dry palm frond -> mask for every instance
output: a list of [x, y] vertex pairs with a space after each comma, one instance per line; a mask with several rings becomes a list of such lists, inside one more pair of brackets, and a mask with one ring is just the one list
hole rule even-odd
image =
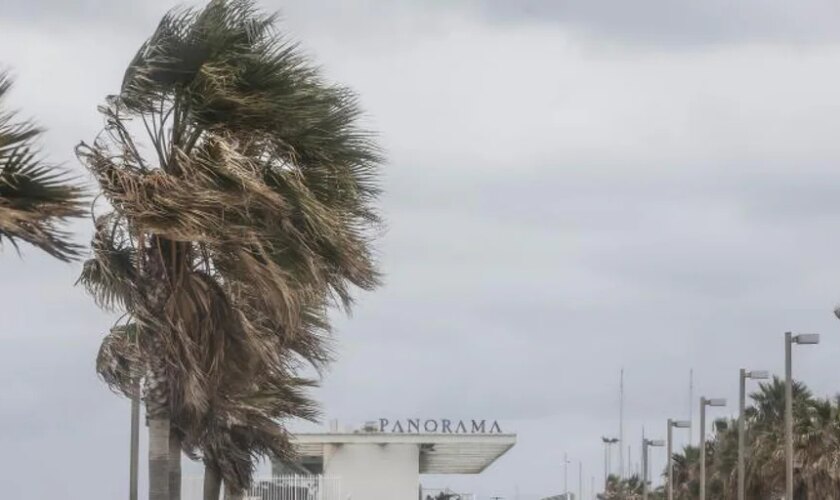
[[135, 395], [137, 384], [144, 374], [145, 361], [143, 357], [143, 351], [139, 345], [140, 338], [137, 334], [137, 326], [133, 323], [113, 327], [110, 332], [103, 340], [97, 358], [96, 369], [105, 382], [114, 390], [127, 396], [131, 397]]
[[[254, 457], [264, 453], [287, 454], [290, 448], [281, 421], [289, 417], [314, 418], [314, 409], [303, 393], [309, 384], [294, 376], [304, 362], [320, 369], [330, 360], [328, 309], [333, 304], [351, 307], [354, 288], [372, 289], [380, 282], [370, 244], [381, 228], [373, 205], [379, 192], [377, 182], [380, 157], [371, 135], [357, 126], [360, 111], [355, 96], [345, 88], [327, 84], [294, 44], [286, 42], [274, 30], [274, 17], [261, 14], [250, 0], [213, 0], [203, 9], [170, 12], [131, 61], [120, 92], [100, 108], [106, 120], [105, 133], [92, 144], [80, 144], [78, 155], [95, 177], [115, 212], [99, 221], [93, 256], [80, 280], [103, 306], [125, 309], [136, 325], [147, 383], [145, 398], [170, 416], [184, 438], [184, 448], [220, 471], [229, 484], [247, 485]], [[132, 122], [145, 126], [146, 136], [138, 136]], [[154, 158], [141, 155], [151, 149]]]
[[[14, 122], [14, 114], [0, 111], [0, 242], [5, 239], [15, 246], [18, 239], [29, 243], [66, 262], [79, 256], [80, 247], [70, 241], [70, 235], [61, 227], [71, 218], [83, 216], [85, 191], [62, 171], [41, 161], [33, 143], [41, 131], [27, 122]], [[0, 72], [0, 102], [10, 87], [10, 80]]]

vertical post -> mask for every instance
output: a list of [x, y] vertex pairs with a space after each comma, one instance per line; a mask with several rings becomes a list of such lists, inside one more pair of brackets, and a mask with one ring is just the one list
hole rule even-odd
[[706, 438], [705, 423], [706, 401], [704, 397], [700, 397], [700, 406], [701, 410], [700, 415], [700, 438], [699, 442], [700, 460], [700, 493], [699, 500], [706, 500]]
[[130, 432], [130, 461], [129, 465], [130, 469], [129, 474], [129, 500], [138, 500], [138, 474], [139, 452], [139, 432], [140, 394], [140, 385], [139, 381], [134, 381], [133, 386], [133, 394], [131, 399]]
[[578, 496], [579, 500], [583, 500], [583, 482], [582, 465], [582, 461], [579, 461], [579, 477], [578, 492]]
[[673, 500], [673, 479], [672, 456], [672, 431], [673, 427], [672, 420], [668, 418], [667, 425], [667, 495], [667, 500]]
[[568, 498], [568, 462], [567, 455], [568, 454], [564, 453], [564, 493]]
[[[624, 437], [623, 413], [624, 401], [624, 371], [621, 367], [620, 376], [620, 398], [619, 419], [620, 423], [619, 434], [619, 479], [624, 478], [624, 463], [623, 448], [625, 444]], [[630, 467], [629, 458], [628, 458], [628, 468]], [[629, 445], [628, 447], [628, 455], [629, 457]]]
[[792, 344], [793, 340], [791, 332], [785, 332], [785, 372], [786, 376], [785, 383], [785, 429], [786, 493], [785, 500], [793, 500], [793, 452], [792, 429], [793, 425], [792, 410]]
[[606, 439], [604, 442], [604, 484], [605, 492], [607, 487], [609, 474], [609, 456], [610, 444]]
[[745, 500], [745, 466], [744, 462], [745, 430], [745, 384], [747, 375], [746, 370], [742, 368], [740, 371], [739, 388], [739, 407], [738, 430], [738, 491], [737, 495], [738, 500]]
[[688, 440], [689, 447], [692, 443], [693, 437], [693, 411], [694, 393], [693, 372], [693, 368], [691, 368], [689, 376], [689, 418], [688, 416], [689, 424], [689, 442]]
[[645, 438], [643, 438], [642, 443], [642, 468], [641, 472], [642, 480], [642, 484], [643, 500], [648, 500], [647, 470], [647, 455], [648, 447]]

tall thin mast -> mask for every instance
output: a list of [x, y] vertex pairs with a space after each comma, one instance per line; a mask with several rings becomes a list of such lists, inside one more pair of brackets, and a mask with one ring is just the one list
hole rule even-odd
[[693, 412], [694, 394], [693, 373], [693, 369], [690, 369], [689, 382], [689, 434], [689, 447], [693, 441]]
[[624, 478], [624, 457], [623, 450], [625, 446], [624, 435], [623, 413], [624, 401], [624, 371], [621, 367], [620, 374], [620, 383], [619, 406], [619, 478]]

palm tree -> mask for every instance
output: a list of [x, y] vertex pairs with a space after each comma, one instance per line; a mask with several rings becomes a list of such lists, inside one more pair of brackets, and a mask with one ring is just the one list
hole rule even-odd
[[[802, 383], [793, 382], [794, 412], [794, 500], [835, 498], [840, 490], [840, 396], [830, 399], [816, 399]], [[746, 409], [745, 417], [746, 445], [746, 497], [752, 499], [781, 499], [784, 493], [784, 423], [785, 389], [783, 380], [775, 378], [769, 382], [761, 384], [758, 391], [750, 395], [754, 403]], [[710, 463], [707, 492], [708, 499], [730, 500], [736, 497], [737, 428], [733, 420], [723, 419], [715, 422], [715, 434], [706, 444], [707, 459]], [[684, 451], [673, 456], [675, 497], [680, 500], [695, 499], [698, 493], [699, 450], [688, 446]]]
[[[275, 419], [293, 414], [314, 415], [302, 391], [310, 384], [293, 375], [302, 362], [324, 362], [323, 337], [328, 328], [327, 307], [332, 304], [352, 306], [352, 288], [373, 289], [379, 282], [369, 245], [380, 222], [372, 206], [378, 194], [377, 172], [381, 159], [370, 135], [357, 126], [359, 111], [354, 94], [342, 87], [327, 84], [294, 44], [284, 41], [274, 29], [275, 18], [258, 12], [250, 0], [213, 0], [202, 10], [170, 11], [128, 66], [119, 95], [109, 97], [101, 109], [106, 122], [104, 134], [91, 145], [83, 143], [76, 149], [80, 158], [95, 176], [113, 211], [98, 218], [93, 257], [79, 278], [101, 305], [126, 311], [127, 317], [115, 328], [134, 331], [131, 378], [141, 377], [149, 430], [150, 499], [170, 500], [170, 469], [177, 466], [180, 447], [204, 460], [209, 476], [209, 497], [218, 497], [218, 475], [232, 496], [240, 495], [249, 482], [254, 457], [267, 452], [290, 454], [286, 432]], [[127, 396], [132, 392], [121, 382], [112, 385]]]
[[[25, 121], [16, 121], [13, 113], [0, 111], [0, 244], [5, 239], [17, 248], [18, 239], [38, 247], [60, 260], [67, 261], [79, 256], [80, 247], [70, 241], [68, 233], [60, 227], [68, 220], [84, 214], [84, 190], [73, 182], [61, 171], [40, 161], [34, 141], [41, 133], [40, 129]], [[11, 81], [6, 74], [0, 72], [0, 104], [11, 86]]]
[[[784, 433], [785, 384], [783, 380], [775, 377], [769, 382], [761, 383], [758, 391], [750, 395], [754, 405], [747, 411], [748, 443], [751, 450], [751, 456], [746, 468], [746, 485], [748, 492], [762, 498], [779, 498], [784, 493], [784, 462], [785, 458]], [[794, 381], [792, 386], [793, 400], [794, 435], [799, 434], [802, 425], [808, 418], [813, 399], [811, 392], [801, 383]], [[799, 478], [799, 473], [795, 470], [795, 478]]]
[[[638, 475], [634, 475], [628, 478], [620, 478], [614, 475], [609, 475], [607, 482], [607, 487], [605, 492], [596, 496], [601, 500], [639, 500], [643, 498], [643, 484], [641, 479]], [[660, 500], [663, 494], [663, 490], [659, 489], [649, 493], [650, 500]]]
[[674, 497], [680, 500], [684, 500], [696, 498], [699, 494], [699, 470], [700, 450], [698, 447], [686, 446], [681, 453], [674, 453], [673, 457]]

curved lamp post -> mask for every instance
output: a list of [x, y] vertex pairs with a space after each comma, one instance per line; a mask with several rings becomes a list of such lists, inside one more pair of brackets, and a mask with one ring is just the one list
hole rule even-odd
[[700, 399], [700, 408], [701, 410], [700, 421], [700, 493], [699, 500], [706, 500], [706, 431], [705, 427], [706, 413], [706, 407], [722, 407], [726, 406], [726, 399], [720, 398], [714, 398], [708, 399], [702, 396]]
[[739, 407], [738, 430], [738, 500], [745, 500], [745, 469], [744, 465], [745, 431], [745, 404], [746, 400], [745, 385], [747, 379], [759, 380], [768, 379], [770, 375], [765, 371], [748, 371], [741, 368], [739, 382]]
[[807, 345], [811, 345], [818, 344], [820, 339], [819, 334], [804, 334], [794, 335], [790, 332], [785, 332], [785, 370], [786, 374], [785, 385], [785, 458], [786, 476], [785, 480], [786, 488], [786, 499], [793, 499], [793, 428], [792, 405], [792, 344]]
[[673, 428], [691, 428], [691, 422], [687, 421], [668, 419], [667, 424], [667, 496], [668, 500], [673, 500], [673, 472], [672, 457], [673, 441], [672, 432]]
[[643, 444], [642, 455], [642, 478], [643, 500], [648, 500], [648, 495], [648, 448], [651, 447], [661, 447], [665, 445], [665, 442], [661, 440], [657, 440], [643, 439], [642, 446]]

